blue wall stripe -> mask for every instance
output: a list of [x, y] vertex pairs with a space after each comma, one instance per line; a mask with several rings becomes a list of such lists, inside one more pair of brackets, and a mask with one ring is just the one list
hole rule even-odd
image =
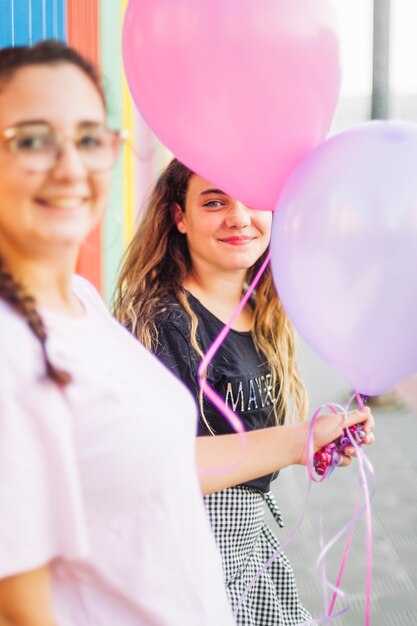
[[32, 8], [33, 38], [33, 42], [46, 38], [65, 39], [65, 20], [64, 15], [65, 13], [64, 0], [30, 0]]
[[53, 0], [46, 3], [44, 3], [45, 25], [45, 38], [56, 38], [56, 26], [54, 18], [54, 5]]
[[15, 45], [26, 45], [46, 38], [65, 39], [65, 0], [0, 0], [0, 47]]
[[67, 37], [66, 32], [66, 0], [57, 0], [57, 9], [58, 31], [58, 39], [62, 40], [66, 40]]
[[31, 37], [30, 16], [30, 4], [29, 0], [14, 0], [13, 7], [13, 16], [14, 38], [14, 46], [24, 45], [29, 42]]
[[44, 38], [43, 35], [43, 11], [42, 0], [30, 0], [32, 21], [32, 43], [33, 43]]
[[2, 47], [11, 46], [13, 41], [12, 26], [12, 0], [2, 0], [1, 3], [0, 30], [0, 46]]

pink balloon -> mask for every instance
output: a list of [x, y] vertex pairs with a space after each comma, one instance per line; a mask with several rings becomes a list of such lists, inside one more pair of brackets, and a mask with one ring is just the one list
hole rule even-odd
[[123, 55], [127, 79], [135, 102], [144, 119], [160, 139], [177, 157], [194, 171], [251, 207], [268, 210], [273, 209], [285, 180], [298, 161], [325, 137], [331, 122], [339, 92], [339, 50], [334, 15], [330, 0], [130, 0], [125, 16], [123, 31]]
[[380, 394], [417, 371], [417, 125], [398, 122], [369, 122], [333, 137], [315, 150], [296, 168], [282, 194], [274, 219], [271, 248], [274, 281], [285, 309], [300, 333], [317, 353], [344, 376], [355, 390], [367, 395]]

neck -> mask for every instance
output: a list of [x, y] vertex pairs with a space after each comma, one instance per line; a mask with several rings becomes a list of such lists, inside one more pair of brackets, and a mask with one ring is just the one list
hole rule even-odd
[[[210, 311], [224, 323], [228, 322], [242, 299], [242, 295], [246, 271], [243, 270], [238, 272], [218, 274], [199, 272], [194, 268], [184, 281], [183, 286], [189, 291]], [[245, 331], [250, 330], [252, 322], [252, 310], [247, 304], [233, 325], [233, 329]]]
[[71, 291], [71, 277], [75, 269], [76, 257], [74, 253], [52, 258], [29, 258], [11, 251], [2, 250], [1, 255], [6, 271], [10, 271], [15, 280], [21, 284], [27, 293], [35, 298], [37, 306], [53, 310], [74, 317], [82, 314], [82, 307]]

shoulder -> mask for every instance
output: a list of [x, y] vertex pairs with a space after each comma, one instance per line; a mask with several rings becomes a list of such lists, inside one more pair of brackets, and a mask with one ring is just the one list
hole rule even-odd
[[167, 361], [172, 360], [173, 356], [180, 358], [188, 362], [190, 359], [190, 343], [191, 321], [188, 314], [174, 296], [164, 299], [155, 315], [154, 320], [156, 335], [156, 344], [155, 353], [160, 358]]
[[107, 309], [100, 294], [94, 286], [86, 279], [78, 274], [73, 274], [71, 282], [71, 290], [84, 305], [88, 305], [88, 304], [107, 312]]
[[161, 303], [154, 319], [156, 328], [160, 332], [171, 328], [187, 335], [189, 335], [191, 324], [190, 317], [178, 301], [174, 296], [169, 296]]
[[6, 337], [6, 332], [10, 327], [17, 328], [22, 328], [22, 329], [26, 326], [24, 318], [20, 314], [16, 313], [12, 306], [7, 302], [0, 297], [0, 333]]
[[17, 313], [6, 303], [0, 299], [0, 344], [1, 348], [0, 357], [0, 421], [6, 417], [5, 413], [9, 410], [17, 414], [17, 407], [27, 402], [30, 406], [33, 398], [42, 395], [42, 401], [38, 402], [44, 406], [43, 392], [50, 385], [45, 372], [45, 363], [41, 343], [22, 316]]
[[32, 361], [37, 362], [43, 362], [39, 340], [34, 335], [24, 317], [15, 312], [9, 304], [0, 299], [0, 336], [1, 354], [0, 365], [10, 367], [12, 363], [19, 364], [23, 367], [25, 365], [32, 364]]

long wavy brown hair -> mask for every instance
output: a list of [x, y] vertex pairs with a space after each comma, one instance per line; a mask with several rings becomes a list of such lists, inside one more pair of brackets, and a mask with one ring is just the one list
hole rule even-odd
[[[130, 328], [133, 334], [151, 351], [155, 351], [158, 340], [156, 317], [167, 308], [175, 297], [189, 316], [191, 324], [190, 342], [199, 355], [204, 356], [197, 340], [198, 321], [188, 302], [186, 293], [183, 288], [183, 281], [191, 269], [191, 261], [185, 236], [179, 233], [172, 216], [172, 208], [176, 202], [184, 212], [189, 180], [195, 174], [176, 159], [173, 159], [159, 177], [150, 196], [139, 226], [125, 254], [114, 300], [114, 312], [119, 321]], [[294, 328], [285, 313], [275, 290], [269, 265], [258, 284], [254, 294], [253, 305], [254, 309], [252, 335], [257, 349], [266, 358], [274, 380], [278, 382], [278, 399], [274, 406], [276, 423], [292, 422], [305, 418], [307, 410], [307, 396], [299, 375], [295, 355], [295, 345]], [[247, 284], [253, 278], [264, 260], [264, 256], [248, 271]], [[200, 407], [202, 410], [202, 396], [200, 396]]]

